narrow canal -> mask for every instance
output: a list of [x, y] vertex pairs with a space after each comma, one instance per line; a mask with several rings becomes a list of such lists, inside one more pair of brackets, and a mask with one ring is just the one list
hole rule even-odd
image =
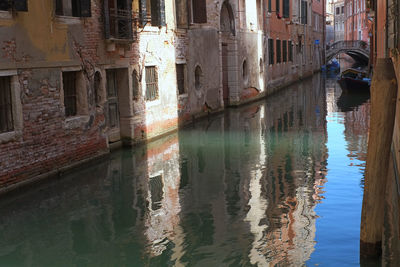
[[359, 233], [363, 183], [363, 174], [366, 157], [369, 110], [369, 101], [367, 96], [342, 95], [341, 90], [334, 80], [316, 74], [312, 79], [307, 79], [260, 102], [229, 111], [199, 122], [178, 132], [143, 146], [118, 151], [102, 161], [28, 190], [0, 200], [0, 266], [260, 266], [359, 266]]

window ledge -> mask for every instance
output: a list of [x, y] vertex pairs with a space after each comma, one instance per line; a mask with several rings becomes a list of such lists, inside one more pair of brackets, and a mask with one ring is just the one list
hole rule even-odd
[[2, 11], [4, 10], [0, 11], [0, 19], [13, 19], [12, 13], [8, 11]]
[[79, 116], [67, 117], [64, 123], [64, 128], [69, 129], [82, 128], [83, 126], [89, 122], [90, 116], [86, 115], [77, 115]]
[[0, 134], [0, 144], [2, 143], [11, 142], [9, 141], [14, 141], [23, 135], [21, 131], [15, 131], [17, 130], [9, 132], [1, 133]]
[[186, 93], [178, 95], [178, 99], [183, 99], [188, 98], [188, 93]]
[[158, 98], [156, 99], [151, 101], [147, 100], [146, 103], [146, 107], [150, 107], [157, 106], [161, 104], [161, 102], [160, 98]]
[[82, 18], [80, 17], [66, 16], [56, 15], [55, 17], [55, 21], [59, 23], [68, 24], [80, 24], [82, 20]]

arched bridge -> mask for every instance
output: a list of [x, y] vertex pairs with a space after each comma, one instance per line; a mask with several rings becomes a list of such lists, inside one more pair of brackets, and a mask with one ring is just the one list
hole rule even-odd
[[339, 41], [327, 46], [326, 53], [326, 60], [327, 62], [339, 54], [344, 53], [350, 56], [356, 60], [356, 61], [360, 61], [368, 64], [370, 52], [368, 44], [364, 41], [358, 40], [355, 41]]

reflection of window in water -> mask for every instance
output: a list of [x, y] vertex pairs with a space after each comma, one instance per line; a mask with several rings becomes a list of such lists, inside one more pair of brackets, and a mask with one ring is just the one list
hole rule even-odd
[[188, 183], [189, 176], [188, 171], [188, 164], [187, 159], [182, 159], [181, 165], [180, 168], [181, 179], [180, 180], [180, 189], [184, 188]]
[[163, 198], [163, 186], [162, 175], [157, 175], [159, 176], [154, 176], [150, 178], [149, 185], [150, 192], [151, 196], [151, 208], [153, 211], [157, 210], [161, 208], [161, 202]]
[[197, 152], [198, 164], [198, 169], [199, 173], [203, 173], [205, 166], [205, 162], [202, 149], [203, 148], [199, 147]]

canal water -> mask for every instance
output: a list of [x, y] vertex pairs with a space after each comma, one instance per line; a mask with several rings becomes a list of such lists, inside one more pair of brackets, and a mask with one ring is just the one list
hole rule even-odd
[[0, 266], [265, 266], [359, 266], [359, 233], [363, 184], [363, 175], [366, 157], [369, 108], [368, 95], [343, 95], [335, 80], [315, 75], [264, 100], [205, 119], [175, 133], [143, 146], [115, 151], [106, 159], [25, 191], [0, 200]]

